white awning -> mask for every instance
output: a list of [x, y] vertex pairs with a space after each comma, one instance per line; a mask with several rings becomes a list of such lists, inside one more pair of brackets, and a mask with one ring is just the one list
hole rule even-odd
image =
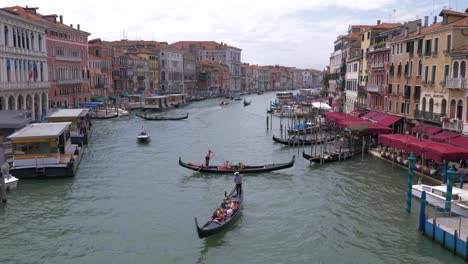
[[325, 110], [330, 110], [331, 108], [327, 103], [321, 102], [313, 102], [312, 105], [315, 108]]

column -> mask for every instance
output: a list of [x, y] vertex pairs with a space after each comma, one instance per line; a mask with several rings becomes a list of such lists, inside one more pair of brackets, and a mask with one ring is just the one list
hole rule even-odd
[[39, 98], [38, 109], [38, 113], [39, 111], [38, 116], [39, 120], [42, 120], [42, 96], [40, 93]]
[[48, 80], [49, 75], [47, 61], [46, 61], [44, 62], [43, 63], [43, 67], [44, 77], [44, 81], [47, 82]]
[[9, 29], [8, 33], [9, 41], [9, 47], [13, 47], [13, 27], [10, 25], [8, 25], [8, 29]]
[[2, 23], [0, 23], [0, 43], [1, 45], [5, 45], [5, 41], [4, 36], [5, 36], [4, 31], [4, 24]]

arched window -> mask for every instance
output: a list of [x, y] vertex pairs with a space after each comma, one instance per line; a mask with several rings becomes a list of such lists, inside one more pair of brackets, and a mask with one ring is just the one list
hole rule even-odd
[[453, 99], [451, 100], [450, 109], [450, 118], [454, 118], [455, 116], [456, 105], [456, 101]]
[[461, 100], [459, 100], [457, 104], [456, 118], [460, 120], [462, 120], [463, 110], [463, 101]]
[[446, 115], [446, 111], [447, 103], [446, 99], [444, 98], [441, 103], [441, 115], [444, 116]]
[[453, 65], [453, 78], [458, 78], [458, 75], [459, 65], [458, 61], [455, 61]]
[[465, 78], [466, 74], [466, 61], [462, 61], [460, 65], [460, 74], [461, 78]]
[[433, 98], [430, 98], [429, 103], [429, 113], [432, 114], [433, 112], [434, 102]]

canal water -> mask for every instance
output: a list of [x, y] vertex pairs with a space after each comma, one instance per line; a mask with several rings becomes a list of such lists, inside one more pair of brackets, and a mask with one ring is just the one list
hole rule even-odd
[[[419, 202], [413, 199], [413, 213], [408, 216], [405, 211], [406, 172], [381, 161], [368, 156], [325, 166], [311, 165], [296, 151], [272, 142], [272, 132], [266, 132], [265, 110], [273, 93], [246, 96], [253, 101], [248, 108], [233, 100], [228, 107], [219, 107], [220, 98], [193, 103], [170, 114], [190, 113], [189, 120], [174, 122], [159, 122], [143, 121], [134, 115], [116, 120], [94, 121], [92, 138], [76, 177], [69, 179], [47, 180], [20, 180], [17, 190], [10, 193], [7, 207], [0, 206], [0, 263], [241, 263], [462, 263], [461, 258], [456, 257], [417, 232], [417, 223]], [[203, 162], [204, 154], [210, 147], [215, 153], [212, 164], [227, 161], [257, 164], [286, 162], [296, 155], [296, 164], [292, 168], [277, 172], [245, 176], [243, 187], [245, 193], [243, 213], [238, 222], [227, 231], [202, 240], [197, 237], [194, 222], [196, 216], [203, 223], [219, 203], [224, 193], [233, 187], [232, 175], [205, 175], [192, 172], [177, 165], [179, 156], [185, 161]], [[138, 145], [135, 138], [142, 124], [151, 134], [151, 143]], [[279, 136], [279, 118], [273, 120], [274, 133]]]

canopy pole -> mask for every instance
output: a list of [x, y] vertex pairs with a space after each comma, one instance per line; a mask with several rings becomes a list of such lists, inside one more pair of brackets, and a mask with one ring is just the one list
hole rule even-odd
[[406, 212], [409, 214], [411, 211], [412, 185], [413, 171], [413, 167], [415, 158], [413, 154], [414, 153], [411, 153], [409, 159], [408, 177], [407, 180], [407, 188], [406, 207]]
[[449, 168], [448, 172], [447, 170], [448, 178], [446, 193], [445, 211], [448, 212], [452, 211], [451, 210], [452, 190], [453, 186], [453, 180], [456, 173], [454, 169], [453, 168]]

